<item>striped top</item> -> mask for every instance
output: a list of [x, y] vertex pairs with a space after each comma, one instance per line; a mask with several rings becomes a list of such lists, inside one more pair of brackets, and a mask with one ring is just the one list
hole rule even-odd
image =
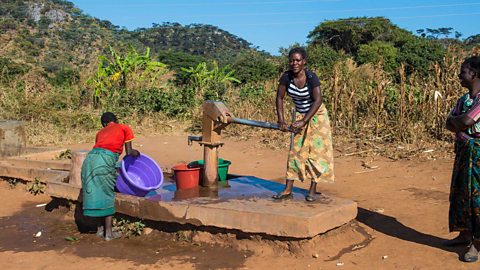
[[295, 105], [297, 112], [305, 114], [310, 110], [311, 106], [314, 102], [312, 92], [313, 88], [320, 86], [320, 82], [316, 74], [310, 71], [305, 70], [307, 79], [305, 84], [302, 88], [297, 87], [294, 83], [294, 76], [292, 71], [288, 71], [283, 74], [279, 81], [279, 85], [285, 85], [286, 89], [287, 95], [291, 97]]
[[472, 137], [476, 138], [480, 138], [480, 95], [476, 95], [475, 97], [471, 98], [469, 94], [470, 93], [466, 93], [458, 100], [456, 105], [450, 113], [451, 115], [456, 116], [463, 114], [465, 114], [476, 123], [470, 127], [466, 130], [458, 133], [456, 138], [462, 140], [468, 139]]

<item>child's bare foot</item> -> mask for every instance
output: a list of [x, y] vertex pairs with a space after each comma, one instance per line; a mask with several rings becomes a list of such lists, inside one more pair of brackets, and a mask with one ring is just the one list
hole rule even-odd
[[99, 237], [104, 237], [104, 228], [103, 226], [99, 226], [98, 228], [97, 226], [97, 230], [96, 235]]
[[122, 234], [121, 232], [114, 231], [110, 234], [112, 235], [107, 235], [105, 236], [105, 240], [108, 241], [119, 238], [123, 235]]

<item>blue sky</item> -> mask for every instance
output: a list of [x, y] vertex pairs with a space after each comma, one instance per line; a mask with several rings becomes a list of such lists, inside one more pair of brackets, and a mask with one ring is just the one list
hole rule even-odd
[[418, 29], [426, 28], [452, 27], [457, 31], [463, 34], [462, 38], [480, 33], [480, 1], [456, 0], [429, 0], [409, 1], [387, 0], [380, 1], [364, 0], [227, 0], [178, 0], [172, 1], [152, 0], [72, 0], [75, 5], [91, 16], [110, 21], [114, 24], [131, 30], [141, 27], [150, 27], [152, 23], [177, 22], [183, 25], [195, 23], [214, 25], [244, 39], [263, 50], [277, 55], [280, 47], [287, 47], [295, 43], [306, 44], [307, 36], [317, 25], [326, 20], [332, 20], [341, 18], [382, 16], [388, 18], [395, 24], [400, 27], [413, 32]]

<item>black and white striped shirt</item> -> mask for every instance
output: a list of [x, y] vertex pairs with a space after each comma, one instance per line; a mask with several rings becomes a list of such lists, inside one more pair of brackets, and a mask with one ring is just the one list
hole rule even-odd
[[293, 80], [294, 78], [292, 71], [288, 71], [283, 74], [278, 83], [286, 86], [287, 95], [291, 97], [296, 107], [296, 111], [303, 114], [309, 111], [314, 100], [313, 99], [312, 91], [314, 87], [320, 86], [320, 82], [316, 74], [310, 71], [305, 70], [307, 79], [304, 86], [300, 88], [295, 85]]

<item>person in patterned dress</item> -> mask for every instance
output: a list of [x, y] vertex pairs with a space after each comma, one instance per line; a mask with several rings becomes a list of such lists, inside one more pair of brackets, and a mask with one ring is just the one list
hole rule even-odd
[[290, 50], [288, 55], [290, 69], [281, 76], [278, 87], [276, 101], [276, 105], [279, 128], [283, 131], [288, 131], [289, 128], [285, 121], [284, 114], [284, 103], [285, 95], [288, 95], [292, 100], [295, 106], [295, 111], [296, 115], [295, 120], [290, 126], [290, 130], [296, 132], [290, 147], [288, 158], [286, 176], [286, 184], [284, 190], [273, 196], [273, 199], [278, 200], [289, 199], [293, 198], [292, 188], [293, 190], [294, 181], [301, 181], [310, 180], [311, 182], [308, 193], [305, 197], [306, 201], [315, 201], [316, 188], [318, 182], [334, 182], [332, 138], [330, 123], [327, 110], [322, 101], [322, 96], [320, 88], [320, 82], [316, 74], [309, 70], [305, 69], [306, 61], [306, 50], [300, 47], [297, 47]]
[[465, 59], [463, 63], [458, 77], [460, 82], [463, 87], [468, 89], [467, 93], [460, 97], [455, 106], [448, 116], [446, 122], [446, 128], [455, 133], [455, 158], [450, 189], [449, 226], [449, 231], [460, 231], [458, 237], [444, 242], [445, 245], [463, 245], [467, 246], [467, 251], [464, 255], [465, 262], [473, 262], [478, 260], [478, 251], [480, 247], [480, 136], [480, 57], [476, 56]]

